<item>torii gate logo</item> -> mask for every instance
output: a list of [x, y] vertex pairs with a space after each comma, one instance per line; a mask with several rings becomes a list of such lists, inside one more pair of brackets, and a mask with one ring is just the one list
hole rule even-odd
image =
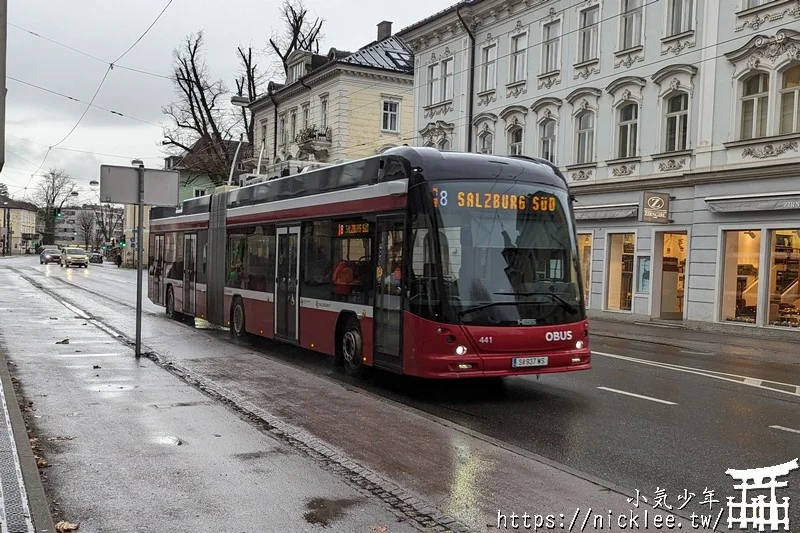
[[[741, 501], [736, 502], [734, 497], [728, 496], [728, 528], [732, 529], [735, 525], [740, 529], [745, 529], [749, 526], [760, 531], [764, 531], [767, 525], [772, 532], [781, 529], [789, 531], [789, 497], [783, 497], [780, 504], [776, 495], [776, 489], [788, 487], [788, 481], [777, 481], [777, 478], [788, 476], [791, 471], [798, 469], [798, 459], [775, 466], [741, 470], [729, 469], [725, 473], [741, 483], [733, 487], [741, 492]], [[750, 495], [748, 503], [748, 491], [756, 491], [757, 496]], [[767, 490], [770, 498], [767, 502], [766, 495]]]

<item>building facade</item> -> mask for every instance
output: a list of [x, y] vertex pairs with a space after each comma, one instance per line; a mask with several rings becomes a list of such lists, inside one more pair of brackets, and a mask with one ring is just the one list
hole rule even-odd
[[612, 313], [623, 319], [679, 320], [742, 326], [792, 329], [800, 326], [800, 10], [798, 0], [661, 0], [587, 0], [578, 3], [561, 0], [467, 0], [399, 32], [415, 53], [415, 144], [504, 155], [515, 154], [545, 158], [560, 167], [573, 190], [586, 295], [592, 314]]
[[33, 243], [38, 241], [39, 235], [36, 228], [38, 209], [35, 205], [25, 202], [13, 200], [9, 197], [0, 195], [0, 252], [9, 255], [15, 255], [24, 254], [35, 248]]
[[320, 55], [307, 51], [296, 51], [288, 59], [289, 73], [285, 84], [270, 82], [267, 94], [252, 102], [250, 108], [254, 115], [255, 133], [254, 159], [261, 157], [261, 172], [275, 168], [288, 161], [335, 163], [366, 157], [409, 142], [414, 114], [412, 55], [404, 43], [391, 35], [391, 22], [382, 22], [378, 27], [378, 40], [353, 53], [331, 49], [327, 55]]

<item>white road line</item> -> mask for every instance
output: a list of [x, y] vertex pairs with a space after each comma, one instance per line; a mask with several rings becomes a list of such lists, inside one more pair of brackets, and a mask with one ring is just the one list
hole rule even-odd
[[607, 387], [599, 386], [598, 389], [638, 398], [660, 403], [668, 405], [677, 405], [676, 403], [647, 396], [637, 394]]
[[60, 303], [72, 311], [78, 316], [79, 316], [84, 319], [88, 319], [89, 317], [85, 312], [63, 300], [59, 300]]
[[772, 425], [774, 426], [768, 426], [772, 429], [774, 429], [788, 432], [793, 433], [800, 434], [800, 430], [790, 428], [782, 426], [776, 425]]
[[653, 361], [603, 352], [592, 351], [592, 355], [598, 355], [637, 363], [687, 373], [693, 374], [705, 377], [734, 383], [742, 385], [751, 386], [774, 392], [800, 397], [800, 386], [792, 384], [777, 382], [769, 380], [770, 383], [774, 383], [792, 388], [795, 392], [788, 391], [770, 387], [763, 385], [763, 382], [768, 380], [758, 380], [744, 376], [707, 370], [701, 370], [689, 367]]

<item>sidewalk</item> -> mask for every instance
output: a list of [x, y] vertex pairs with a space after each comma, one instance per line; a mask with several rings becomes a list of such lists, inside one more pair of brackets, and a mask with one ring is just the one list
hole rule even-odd
[[4, 531], [11, 533], [55, 533], [55, 529], [37, 467], [36, 459], [33, 454], [22, 414], [16, 397], [5, 354], [0, 345], [0, 400], [2, 400], [3, 414], [0, 418], [0, 522]]

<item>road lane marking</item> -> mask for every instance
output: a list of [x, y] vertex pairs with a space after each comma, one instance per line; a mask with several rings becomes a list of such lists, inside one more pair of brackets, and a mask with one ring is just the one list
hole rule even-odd
[[793, 433], [800, 434], [800, 430], [795, 429], [777, 425], [772, 425], [774, 426], [768, 426], [772, 429], [774, 429], [788, 432]]
[[59, 300], [60, 303], [72, 311], [78, 316], [79, 316], [84, 319], [88, 319], [90, 317], [85, 312], [78, 308], [63, 300]]
[[[786, 394], [800, 398], [800, 386], [792, 384], [778, 382], [767, 380], [763, 380], [732, 374], [707, 370], [700, 370], [695, 368], [648, 360], [627, 356], [595, 351], [593, 349], [592, 354], [613, 358], [676, 371], [693, 374], [705, 377], [759, 388], [765, 390]], [[762, 385], [766, 381], [778, 384], [783, 385], [794, 390], [795, 392], [769, 387]]]
[[668, 405], [677, 405], [676, 403], [660, 399], [633, 393], [616, 389], [600, 386], [599, 385], [598, 389], [607, 391], [638, 398], [660, 403]]

